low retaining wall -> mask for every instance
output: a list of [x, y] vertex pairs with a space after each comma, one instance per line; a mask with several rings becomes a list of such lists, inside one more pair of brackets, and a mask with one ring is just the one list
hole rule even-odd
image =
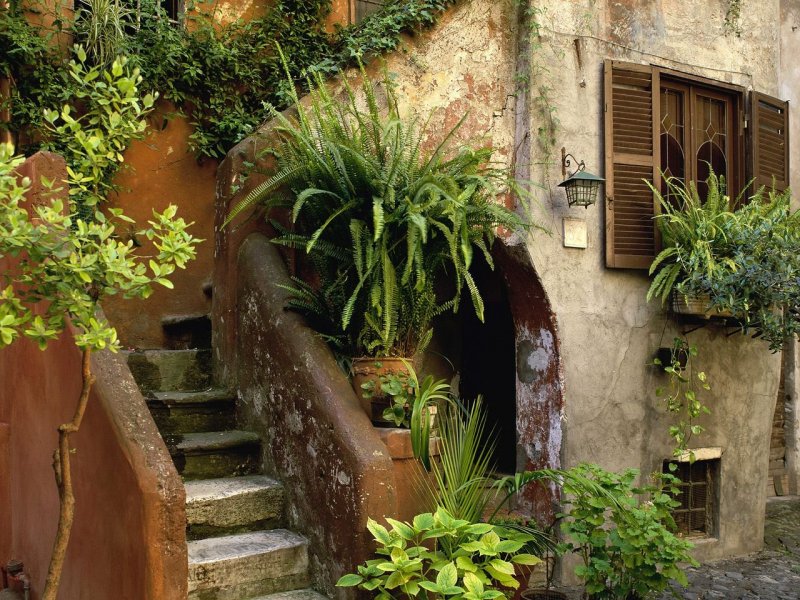
[[[106, 351], [93, 354], [92, 369], [96, 379], [81, 429], [73, 438], [73, 473], [76, 501], [75, 521], [66, 558], [59, 598], [66, 600], [103, 599], [182, 600], [186, 598], [187, 568], [185, 533], [185, 495], [181, 481], [123, 357]], [[52, 466], [52, 454], [57, 445], [57, 426], [71, 419], [81, 390], [81, 355], [68, 331], [43, 351], [25, 338], [0, 351], [0, 549], [0, 563], [5, 564], [11, 557], [22, 560], [32, 579], [32, 600], [38, 600], [43, 589], [60, 510]], [[63, 180], [63, 162], [39, 153], [26, 162], [26, 174]], [[0, 261], [0, 270], [11, 268], [9, 262]]]

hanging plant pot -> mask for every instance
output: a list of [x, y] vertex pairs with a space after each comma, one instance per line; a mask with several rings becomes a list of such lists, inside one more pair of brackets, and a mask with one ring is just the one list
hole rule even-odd
[[709, 295], [691, 295], [687, 296], [674, 290], [671, 295], [670, 307], [672, 312], [676, 314], [697, 316], [708, 319], [714, 317], [727, 318], [735, 316], [730, 311], [724, 310], [719, 310], [712, 307], [711, 300]]
[[[390, 404], [389, 398], [380, 392], [381, 382], [379, 378], [383, 375], [409, 374], [406, 364], [412, 364], [412, 358], [385, 358], [361, 357], [352, 359], [352, 386], [365, 412], [374, 423], [385, 424], [383, 417], [383, 412]], [[373, 389], [371, 397], [364, 397], [369, 388]]]

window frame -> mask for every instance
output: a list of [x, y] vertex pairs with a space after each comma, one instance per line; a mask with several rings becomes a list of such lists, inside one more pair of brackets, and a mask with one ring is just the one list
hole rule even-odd
[[[687, 111], [696, 112], [697, 97], [705, 95], [725, 101], [732, 139], [726, 152], [730, 196], [746, 198], [762, 185], [770, 185], [774, 177], [776, 191], [782, 191], [788, 187], [790, 174], [789, 155], [789, 102], [733, 84], [691, 74], [660, 66], [607, 59], [604, 63], [604, 89], [605, 223], [605, 264], [607, 268], [648, 269], [662, 247], [660, 232], [652, 218], [661, 213], [658, 198], [641, 182], [646, 181], [661, 190], [661, 86], [681, 88], [690, 95], [685, 101]], [[697, 179], [697, 154], [683, 160], [688, 182]], [[685, 137], [695, 137], [694, 125], [697, 115], [686, 115]], [[743, 189], [750, 181], [755, 181], [755, 187]], [[688, 148], [683, 148], [685, 157], [689, 157]]]
[[[697, 182], [697, 143], [693, 134], [697, 120], [697, 97], [700, 95], [724, 102], [726, 106], [726, 116], [730, 124], [730, 142], [726, 152], [728, 192], [731, 197], [736, 197], [742, 191], [745, 179], [744, 168], [746, 162], [744, 136], [744, 110], [746, 89], [736, 86], [715, 86], [712, 81], [697, 77], [689, 78], [678, 72], [658, 67], [660, 74], [659, 80], [660, 84], [659, 97], [663, 89], [672, 89], [683, 93], [684, 125], [684, 138], [683, 143], [685, 162], [685, 180]], [[661, 108], [659, 103], [659, 118]]]

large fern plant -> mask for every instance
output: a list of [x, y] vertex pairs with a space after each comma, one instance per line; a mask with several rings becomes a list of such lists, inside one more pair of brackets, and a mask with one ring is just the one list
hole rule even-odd
[[309, 103], [298, 105], [296, 119], [274, 111], [279, 141], [273, 149], [279, 166], [275, 174], [232, 207], [227, 221], [258, 204], [268, 210], [279, 206], [291, 211], [291, 228], [280, 228], [274, 242], [305, 250], [318, 278], [313, 283], [296, 279], [291, 307], [305, 313], [317, 329], [350, 355], [410, 356], [426, 345], [432, 336], [431, 323], [436, 314], [457, 309], [465, 289], [479, 318], [483, 319], [484, 302], [469, 269], [476, 251], [492, 266], [490, 248], [499, 226], [513, 231], [527, 226], [524, 219], [495, 200], [502, 193], [519, 191], [506, 171], [491, 165], [491, 149], [453, 148], [458, 124], [433, 151], [426, 152], [427, 122], [401, 117], [388, 76], [377, 89], [362, 72], [365, 81], [359, 94], [345, 84], [342, 101], [335, 98], [320, 78], [312, 82]]
[[655, 217], [663, 239], [663, 249], [651, 264], [650, 274], [654, 276], [647, 294], [647, 301], [659, 296], [664, 304], [674, 289], [685, 295], [709, 295], [710, 282], [724, 278], [735, 266], [733, 259], [732, 233], [737, 229], [737, 217], [731, 205], [731, 200], [725, 193], [725, 180], [712, 172], [706, 181], [708, 192], [705, 199], [701, 199], [695, 182], [690, 182], [686, 185], [674, 178], [666, 178], [668, 194], [664, 195], [651, 185], [653, 191], [661, 206], [661, 213]]

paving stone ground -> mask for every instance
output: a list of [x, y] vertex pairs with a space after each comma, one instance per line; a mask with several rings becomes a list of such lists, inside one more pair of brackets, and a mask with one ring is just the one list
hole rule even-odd
[[[800, 600], [800, 496], [772, 498], [767, 503], [764, 550], [756, 554], [704, 564], [697, 568], [688, 568], [687, 573], [690, 584], [687, 589], [676, 587], [677, 597], [688, 600]], [[565, 591], [571, 600], [579, 600], [582, 592], [574, 587]], [[671, 594], [665, 594], [657, 600], [666, 600], [676, 597]]]

